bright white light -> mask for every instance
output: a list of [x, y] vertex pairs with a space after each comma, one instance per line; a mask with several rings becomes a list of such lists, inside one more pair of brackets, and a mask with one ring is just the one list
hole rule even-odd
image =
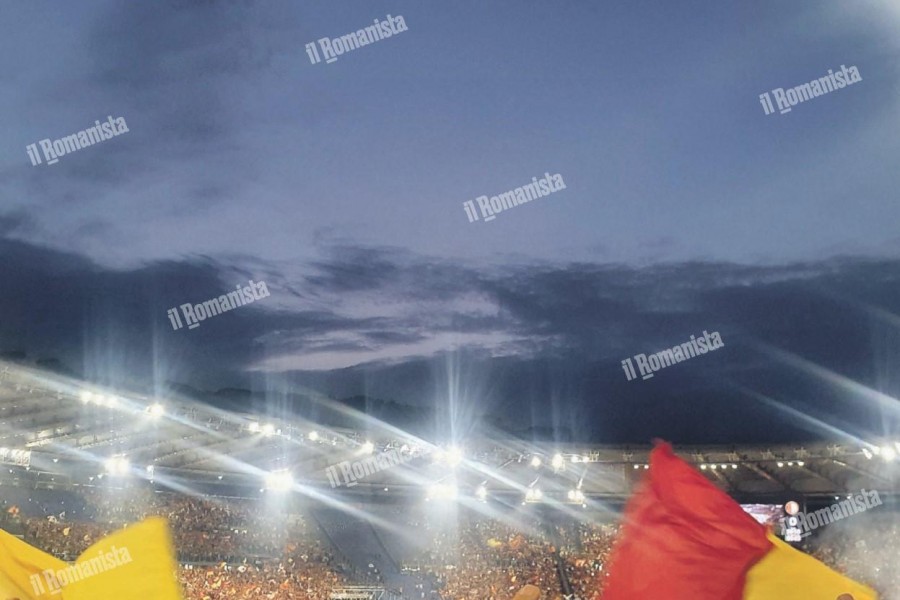
[[106, 397], [106, 406], [112, 408], [118, 406], [119, 402], [119, 401], [118, 397], [111, 395]]
[[798, 466], [803, 467], [805, 464], [805, 462], [803, 461], [798, 461], [797, 464]]
[[319, 435], [317, 431], [311, 431], [308, 436], [310, 440], [315, 442], [319, 439]]
[[645, 470], [649, 469], [649, 465], [648, 464], [644, 464], [646, 465], [643, 465], [643, 467]]
[[890, 462], [896, 459], [897, 453], [895, 449], [890, 446], [886, 445], [881, 448], [881, 456], [885, 461]]
[[452, 500], [456, 499], [458, 492], [456, 484], [435, 483], [429, 486], [427, 497], [428, 499], [445, 500]]
[[863, 448], [862, 451], [866, 458], [870, 460], [874, 457], [872, 451], [867, 448]]
[[563, 456], [557, 452], [554, 456], [551, 463], [554, 469], [559, 469], [563, 467], [564, 461]]
[[540, 467], [541, 463], [541, 459], [537, 456], [533, 456], [530, 463], [532, 467], [536, 468]]
[[571, 462], [574, 463], [578, 463], [580, 459], [580, 457], [576, 455], [572, 455], [571, 458]]
[[165, 410], [162, 404], [158, 403], [154, 403], [147, 408], [147, 412], [151, 417], [155, 418], [159, 418], [164, 414]]
[[261, 430], [264, 436], [268, 437], [272, 436], [275, 432], [275, 428], [274, 425], [270, 424], [266, 424], [262, 426]]
[[90, 392], [85, 390], [80, 392], [80, 398], [82, 402], [83, 403], [87, 404], [91, 402], [93, 398], [93, 394]]
[[449, 466], [454, 467], [458, 466], [462, 462], [463, 458], [463, 450], [457, 447], [453, 446], [448, 449], [446, 455], [446, 459]]
[[293, 478], [290, 472], [285, 469], [270, 472], [266, 477], [266, 488], [275, 491], [287, 491], [293, 486]]
[[370, 441], [366, 441], [361, 447], [361, 449], [362, 453], [367, 454], [372, 454], [374, 451], [374, 444]]
[[128, 473], [130, 469], [130, 462], [124, 457], [111, 457], [105, 461], [105, 468], [106, 472], [112, 475], [124, 475]]
[[526, 501], [536, 502], [541, 500], [543, 496], [542, 491], [537, 488], [529, 488], [526, 492]]
[[715, 464], [711, 464], [710, 467], [712, 470], [716, 470], [717, 469], [717, 465]]
[[738, 467], [738, 465], [736, 464], [732, 464], [731, 467], [733, 469], [737, 469]]
[[149, 465], [147, 466], [146, 467], [146, 472], [152, 475], [155, 471], [155, 467], [153, 465]]
[[485, 501], [487, 495], [487, 491], [485, 486], [482, 485], [477, 488], [476, 492], [476, 496], [479, 500], [484, 501]]
[[251, 433], [255, 433], [259, 432], [260, 428], [260, 426], [258, 422], [251, 422], [248, 428]]
[[573, 490], [569, 490], [568, 495], [568, 500], [578, 503], [583, 503], [585, 497], [582, 491], [578, 489]]
[[701, 464], [700, 468], [702, 469], [700, 470], [705, 470], [707, 469], [707, 465], [705, 464]]
[[779, 468], [783, 468], [784, 467], [784, 463], [779, 461], [778, 463], [777, 461], [777, 465]]

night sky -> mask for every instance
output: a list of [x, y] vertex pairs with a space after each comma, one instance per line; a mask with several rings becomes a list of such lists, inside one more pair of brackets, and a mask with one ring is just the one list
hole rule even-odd
[[[54, 358], [80, 377], [105, 385], [166, 391], [174, 383], [202, 390], [246, 388], [280, 406], [294, 393], [319, 392], [338, 399], [361, 395], [434, 409], [438, 421], [461, 437], [485, 419], [527, 436], [534, 427], [597, 442], [745, 443], [823, 439], [868, 441], [898, 434], [900, 335], [900, 5], [895, 1], [763, 2], [328, 2], [4, 3], [0, 18], [0, 351], [25, 353], [29, 361]], [[658, 371], [652, 379], [627, 381], [620, 361], [678, 345], [704, 331], [720, 333], [725, 347]], [[215, 298], [251, 281], [265, 281], [271, 296], [204, 321], [197, 329], [172, 329], [166, 310]], [[503, 212], [491, 221], [469, 222], [462, 203], [518, 188], [547, 173], [561, 175], [567, 188]], [[354, 32], [388, 16], [402, 15], [409, 30], [349, 52], [331, 63], [311, 64], [305, 44]], [[764, 114], [759, 95], [810, 81], [855, 65], [863, 81], [798, 104], [788, 114]], [[26, 146], [74, 134], [110, 117], [126, 120], [128, 132], [64, 156], [55, 164], [31, 165]]]

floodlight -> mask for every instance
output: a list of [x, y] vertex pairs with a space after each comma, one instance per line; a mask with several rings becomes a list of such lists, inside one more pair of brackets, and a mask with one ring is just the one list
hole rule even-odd
[[452, 500], [456, 498], [458, 493], [457, 487], [455, 484], [435, 483], [429, 486], [427, 497], [428, 499], [447, 500]]
[[287, 491], [293, 486], [293, 478], [290, 472], [286, 468], [269, 473], [266, 477], [266, 488], [275, 491]]
[[130, 462], [124, 457], [111, 457], [105, 461], [105, 469], [108, 474], [115, 475], [123, 475], [127, 474], [130, 468]]
[[477, 488], [476, 492], [476, 496], [479, 500], [484, 501], [486, 500], [487, 492], [485, 485], [481, 485]]
[[552, 465], [554, 469], [559, 469], [563, 467], [564, 461], [563, 456], [558, 453], [554, 455], [552, 461]]
[[543, 496], [542, 491], [537, 488], [529, 488], [526, 492], [526, 501], [536, 502], [541, 500]]
[[569, 500], [576, 503], [583, 503], [585, 498], [584, 493], [579, 489], [569, 490], [567, 495]]
[[460, 464], [463, 458], [463, 451], [459, 448], [455, 446], [451, 446], [448, 450], [446, 454], [446, 459], [449, 466], [454, 467]]

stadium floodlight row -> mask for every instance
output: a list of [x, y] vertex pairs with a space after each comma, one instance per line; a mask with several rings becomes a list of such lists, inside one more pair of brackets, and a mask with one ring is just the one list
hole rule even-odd
[[[329, 467], [388, 452], [406, 452], [416, 458], [354, 478], [352, 489], [343, 489], [341, 493], [414, 493], [418, 490], [432, 490], [450, 476], [456, 489], [527, 497], [529, 489], [541, 490], [541, 498], [568, 500], [625, 498], [646, 470], [650, 446], [625, 446], [537, 443], [486, 435], [468, 440], [460, 447], [432, 443], [360, 414], [360, 429], [331, 428], [294, 416], [277, 419], [226, 411], [187, 397], [157, 398], [125, 391], [104, 389], [84, 381], [16, 363], [0, 362], [0, 461], [8, 466], [0, 476], [41, 485], [78, 485], [112, 479], [123, 485], [127, 478], [151, 480], [160, 485], [177, 482], [266, 488], [274, 473], [280, 473], [277, 486], [301, 491], [330, 490]], [[863, 488], [897, 493], [898, 442], [884, 441], [870, 444], [823, 443], [778, 446], [678, 447], [680, 454], [731, 495], [750, 499], [827, 496]]]

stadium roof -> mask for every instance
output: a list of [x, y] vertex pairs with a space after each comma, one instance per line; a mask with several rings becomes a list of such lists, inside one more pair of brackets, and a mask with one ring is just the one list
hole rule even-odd
[[[461, 491], [484, 487], [489, 493], [519, 495], [539, 489], [541, 498], [569, 501], [576, 490], [588, 498], [620, 499], [628, 495], [647, 467], [650, 446], [607, 446], [541, 443], [490, 437], [468, 440], [462, 449], [443, 448], [360, 414], [360, 429], [327, 428], [301, 418], [276, 419], [225, 411], [189, 398], [160, 398], [101, 388], [84, 381], [16, 363], [0, 362], [0, 462], [7, 467], [1, 478], [25, 480], [35, 485], [83, 484], [97, 477], [136, 477], [163, 483], [170, 481], [261, 487], [269, 473], [283, 469], [290, 473], [299, 490], [315, 491], [335, 485], [359, 493], [387, 489], [416, 493], [437, 483], [451, 483]], [[900, 444], [891, 440], [772, 446], [677, 446], [679, 454], [702, 470], [716, 484], [738, 498], [780, 498], [841, 494], [870, 488], [896, 493]], [[387, 452], [397, 458], [386, 464], [378, 455]]]

